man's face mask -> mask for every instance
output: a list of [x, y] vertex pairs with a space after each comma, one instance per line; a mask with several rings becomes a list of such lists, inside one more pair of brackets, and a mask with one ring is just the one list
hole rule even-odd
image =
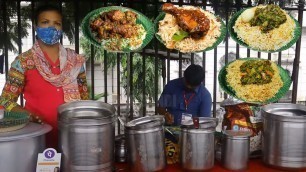
[[61, 39], [62, 34], [62, 30], [58, 30], [54, 27], [50, 27], [46, 28], [37, 27], [36, 30], [37, 35], [38, 39], [39, 39], [46, 44], [51, 45], [53, 45], [59, 42], [60, 37]]

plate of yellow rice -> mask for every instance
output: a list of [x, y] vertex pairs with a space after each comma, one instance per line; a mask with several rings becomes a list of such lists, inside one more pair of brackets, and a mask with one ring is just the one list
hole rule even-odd
[[228, 30], [231, 38], [239, 44], [246, 47], [256, 51], [272, 53], [282, 51], [287, 49], [294, 45], [301, 36], [301, 29], [300, 25], [296, 19], [295, 19], [284, 10], [279, 7], [275, 5], [260, 5], [258, 6], [249, 8], [241, 10], [234, 14], [231, 18], [228, 24]]
[[290, 77], [287, 71], [280, 66], [269, 60], [264, 59], [252, 58], [242, 58], [236, 60], [229, 63], [220, 70], [218, 77], [219, 84], [222, 89], [228, 94], [236, 98], [246, 102], [260, 104], [264, 104], [278, 101], [281, 98], [287, 93], [292, 82]]

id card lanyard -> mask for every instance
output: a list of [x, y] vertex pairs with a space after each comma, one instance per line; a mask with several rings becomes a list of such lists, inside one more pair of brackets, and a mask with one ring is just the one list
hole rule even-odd
[[189, 99], [186, 98], [186, 93], [184, 90], [183, 95], [185, 106], [185, 110], [187, 111], [189, 103], [190, 103], [192, 99], [195, 95], [195, 93], [191, 93], [193, 94], [189, 97]]

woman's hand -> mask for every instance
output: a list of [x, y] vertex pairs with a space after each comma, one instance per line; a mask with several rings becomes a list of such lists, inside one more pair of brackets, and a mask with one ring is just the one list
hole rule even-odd
[[31, 111], [29, 111], [18, 105], [16, 106], [12, 109], [12, 111], [17, 112], [27, 113], [30, 119], [30, 122], [32, 122], [40, 124], [44, 124], [43, 120], [42, 119], [42, 118], [35, 114], [30, 112]]
[[32, 122], [40, 124], [44, 124], [44, 123], [41, 117], [38, 116], [34, 114], [30, 113], [29, 115], [30, 119], [30, 122]]

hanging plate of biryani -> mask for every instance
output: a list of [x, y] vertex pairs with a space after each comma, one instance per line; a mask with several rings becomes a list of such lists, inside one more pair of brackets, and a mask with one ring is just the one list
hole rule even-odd
[[108, 51], [115, 52], [130, 52], [139, 51], [147, 45], [152, 39], [154, 35], [154, 28], [153, 24], [147, 17], [140, 13], [132, 9], [123, 7], [115, 6], [111, 6], [97, 9], [89, 13], [83, 20], [81, 25], [84, 36], [93, 44], [104, 49]]
[[221, 19], [215, 16], [211, 12], [206, 11], [199, 7], [188, 6], [180, 7], [175, 6], [170, 3], [165, 3], [162, 7], [163, 12], [156, 18], [154, 23], [156, 32], [156, 38], [169, 49], [175, 49], [179, 51], [184, 53], [197, 52], [201, 52], [210, 50], [214, 48], [223, 41], [226, 35], [226, 29], [225, 25]]
[[254, 58], [242, 58], [231, 62], [222, 68], [219, 74], [218, 78], [219, 84], [224, 91], [228, 94], [243, 101], [253, 103], [260, 104], [264, 104], [278, 101], [282, 97], [287, 93], [291, 84], [291, 79], [287, 71], [273, 62], [269, 60]]
[[242, 10], [233, 15], [228, 24], [228, 28], [231, 38], [235, 40], [239, 44], [254, 50], [264, 52], [277, 52], [285, 50], [289, 48], [296, 43], [301, 35], [301, 28], [298, 22], [291, 16], [285, 11], [278, 6], [272, 4], [270, 5], [262, 5]]

